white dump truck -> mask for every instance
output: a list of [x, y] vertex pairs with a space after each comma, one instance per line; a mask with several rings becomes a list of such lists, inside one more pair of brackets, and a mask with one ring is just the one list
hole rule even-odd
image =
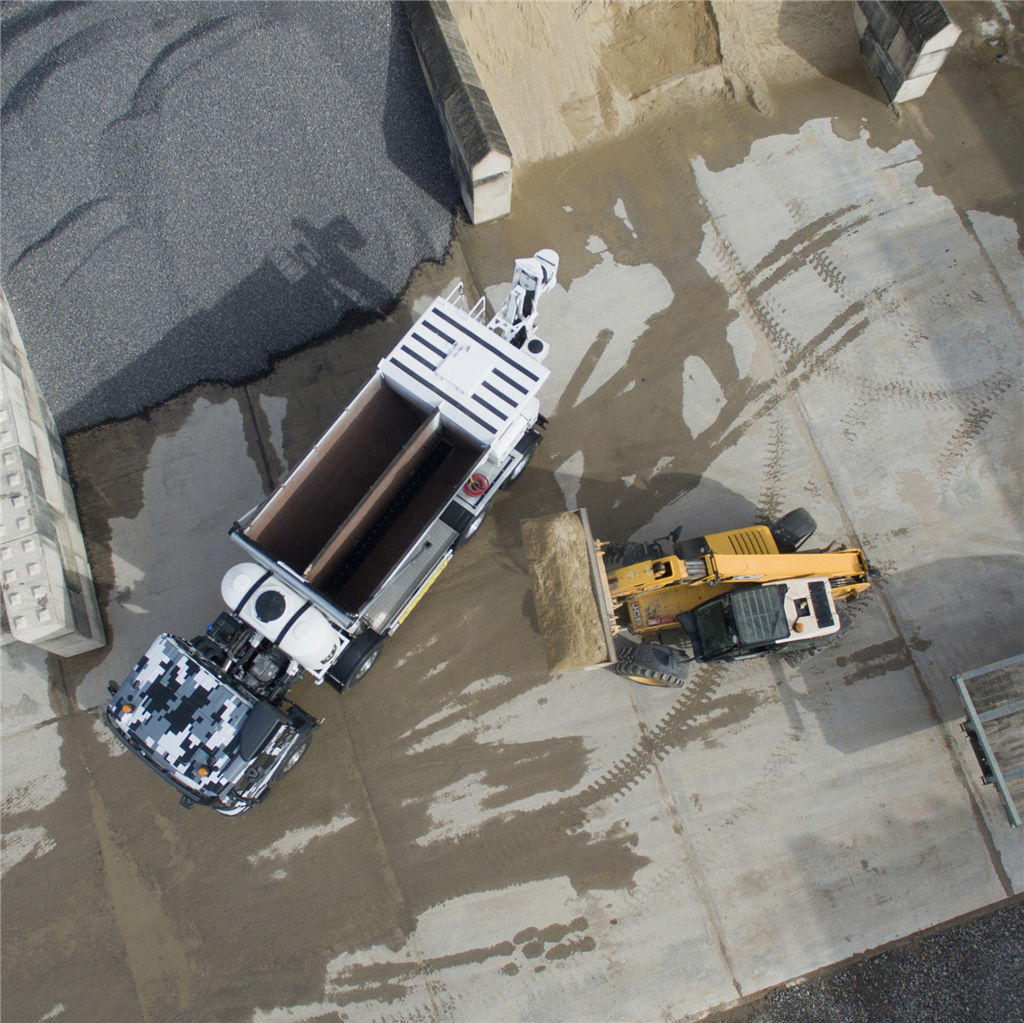
[[247, 557], [225, 575], [220, 589], [227, 608], [202, 636], [189, 641], [162, 633], [121, 685], [111, 681], [106, 723], [128, 748], [179, 791], [183, 806], [209, 805], [226, 815], [239, 815], [266, 798], [274, 781], [292, 768], [303, 755], [319, 722], [286, 698], [303, 671], [343, 692], [369, 672], [387, 637], [397, 629], [458, 550], [478, 531], [498, 490], [508, 488], [522, 473], [541, 441], [538, 392], [550, 373], [542, 364], [549, 346], [536, 335], [537, 299], [555, 285], [559, 256], [543, 249], [532, 258], [516, 261], [511, 291], [497, 313], [486, 323], [483, 297], [469, 309], [460, 283], [446, 297], [435, 299], [310, 452], [264, 503], [241, 518], [229, 531]]

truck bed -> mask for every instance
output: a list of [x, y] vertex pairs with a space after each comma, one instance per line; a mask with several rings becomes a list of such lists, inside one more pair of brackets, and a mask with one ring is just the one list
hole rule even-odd
[[245, 534], [275, 560], [285, 563], [345, 612], [355, 615], [402, 559], [418, 537], [446, 505], [482, 455], [445, 426], [438, 411], [426, 412], [392, 390], [378, 373], [246, 527]]

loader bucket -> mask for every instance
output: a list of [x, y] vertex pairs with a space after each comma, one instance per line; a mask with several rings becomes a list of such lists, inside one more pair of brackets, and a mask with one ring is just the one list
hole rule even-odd
[[612, 629], [612, 605], [602, 557], [593, 539], [585, 509], [521, 521], [521, 527], [540, 629], [545, 641], [548, 664], [552, 675], [559, 675], [571, 670], [612, 663], [616, 660]]

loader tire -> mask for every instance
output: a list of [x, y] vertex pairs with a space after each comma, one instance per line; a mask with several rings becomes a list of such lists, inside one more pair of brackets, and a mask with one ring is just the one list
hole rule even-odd
[[769, 527], [780, 553], [796, 553], [817, 529], [817, 524], [806, 508], [800, 507], [789, 512], [779, 520]]
[[641, 684], [664, 687], [680, 688], [684, 686], [686, 680], [675, 675], [671, 675], [639, 666], [629, 662], [618, 662], [613, 669], [616, 673]]
[[644, 642], [638, 645], [630, 645], [622, 650], [618, 661], [614, 668], [615, 672], [643, 684], [679, 688], [685, 684], [689, 664], [689, 660], [676, 649], [652, 642]]
[[643, 543], [626, 541], [607, 543], [604, 548], [604, 562], [606, 570], [612, 570], [650, 560], [651, 556], [647, 544]]
[[792, 650], [782, 653], [783, 658], [790, 667], [794, 667], [832, 646], [847, 632], [852, 622], [848, 613], [837, 608], [837, 613], [841, 628], [835, 633], [825, 638], [814, 647], [800, 650]]

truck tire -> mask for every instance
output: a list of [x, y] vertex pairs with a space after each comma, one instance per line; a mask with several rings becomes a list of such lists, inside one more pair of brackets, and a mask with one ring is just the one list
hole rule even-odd
[[285, 763], [278, 771], [278, 777], [282, 777], [293, 769], [306, 753], [312, 742], [312, 734], [310, 733], [300, 740], [299, 742], [289, 755]]
[[795, 553], [810, 537], [817, 530], [817, 523], [807, 510], [802, 507], [789, 512], [770, 527], [771, 533], [781, 554]]
[[465, 526], [453, 545], [453, 550], [458, 551], [468, 544], [480, 529], [487, 517], [490, 511], [490, 505], [488, 505], [474, 518]]
[[371, 630], [367, 630], [353, 641], [337, 663], [330, 668], [324, 679], [340, 693], [350, 688], [360, 681], [371, 669], [379, 656], [385, 639]]
[[240, 804], [229, 810], [222, 809], [219, 807], [214, 807], [221, 815], [228, 817], [236, 817], [248, 812], [254, 807], [254, 803], [245, 802]]
[[531, 429], [524, 438], [526, 445], [523, 452], [524, 457], [514, 470], [502, 483], [499, 489], [504, 491], [510, 489], [517, 480], [521, 477], [537, 450], [543, 438], [536, 431]]

